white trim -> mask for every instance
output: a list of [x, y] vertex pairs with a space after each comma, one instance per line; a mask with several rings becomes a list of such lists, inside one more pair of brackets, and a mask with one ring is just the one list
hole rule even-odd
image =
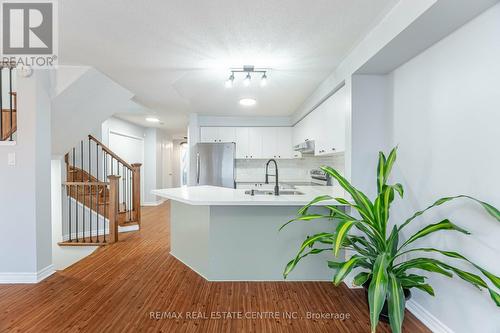
[[52, 264], [42, 269], [37, 272], [0, 272], [0, 284], [33, 284], [38, 283], [50, 276], [55, 272], [53, 265]]
[[130, 138], [140, 140], [144, 142], [144, 138], [142, 137], [132, 135], [124, 133], [125, 132], [115, 131], [117, 130], [108, 129], [108, 146], [109, 144], [109, 135], [112, 134], [113, 134]]
[[125, 226], [119, 226], [118, 228], [118, 232], [121, 233], [125, 232], [138, 231], [139, 229], [139, 225], [137, 224], [133, 225]]
[[55, 273], [55, 270], [53, 265], [52, 264], [42, 269], [37, 272], [37, 283], [40, 282]]
[[162, 200], [158, 200], [153, 202], [145, 202], [141, 203], [141, 206], [158, 206], [165, 202], [167, 200], [165, 199], [160, 199]]
[[18, 143], [15, 141], [0, 141], [0, 146], [14, 146]]
[[406, 308], [417, 318], [430, 329], [433, 333], [454, 333], [454, 331], [447, 326], [419, 304], [413, 300], [406, 301]]

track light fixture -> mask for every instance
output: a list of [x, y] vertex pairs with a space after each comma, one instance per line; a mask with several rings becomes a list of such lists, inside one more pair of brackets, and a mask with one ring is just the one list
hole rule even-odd
[[252, 77], [251, 78], [251, 74], [258, 73], [263, 73], [259, 84], [263, 87], [267, 85], [267, 72], [270, 70], [267, 68], [263, 68], [257, 69], [252, 65], [246, 65], [241, 68], [232, 68], [231, 73], [228, 79], [225, 83], [225, 88], [230, 88], [234, 86], [235, 73], [242, 73], [246, 74], [242, 84], [246, 87], [250, 86]]
[[231, 73], [231, 74], [228, 79], [225, 83], [225, 87], [228, 88], [232, 88], [234, 84], [234, 73]]

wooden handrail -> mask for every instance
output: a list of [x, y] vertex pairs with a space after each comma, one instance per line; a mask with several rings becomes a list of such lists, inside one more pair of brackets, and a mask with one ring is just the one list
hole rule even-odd
[[85, 186], [83, 185], [90, 186], [106, 186], [110, 184], [109, 182], [65, 182], [61, 185], [68, 186]]
[[93, 136], [89, 134], [88, 137], [92, 140], [97, 144], [101, 146], [102, 150], [104, 151], [119, 162], [130, 170], [134, 169], [133, 168], [131, 165], [118, 156], [110, 149], [97, 139]]

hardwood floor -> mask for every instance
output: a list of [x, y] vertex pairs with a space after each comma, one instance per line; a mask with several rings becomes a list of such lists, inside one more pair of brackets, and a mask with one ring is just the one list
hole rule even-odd
[[[0, 285], [0, 332], [217, 332], [369, 332], [369, 316], [363, 290], [351, 290], [344, 286], [336, 288], [325, 282], [207, 282], [169, 254], [168, 202], [158, 207], [143, 208], [142, 231], [120, 234], [121, 241], [110, 246], [102, 247], [90, 256], [63, 271], [58, 272], [37, 285]], [[407, 311], [404, 327], [406, 333], [431, 332]], [[345, 319], [298, 318], [292, 319], [285, 316], [306, 317], [308, 312], [315, 314], [336, 314], [350, 317]], [[390, 332], [389, 325], [382, 323], [377, 332]], [[263, 320], [247, 318], [252, 316], [262, 316]]]

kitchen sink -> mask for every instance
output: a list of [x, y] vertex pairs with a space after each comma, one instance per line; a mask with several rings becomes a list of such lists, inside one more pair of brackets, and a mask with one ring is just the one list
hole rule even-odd
[[[268, 196], [274, 195], [274, 190], [246, 190], [245, 193], [247, 195], [270, 195]], [[285, 190], [280, 190], [279, 193], [280, 197], [282, 195], [304, 195], [304, 193], [297, 190], [289, 189]]]

